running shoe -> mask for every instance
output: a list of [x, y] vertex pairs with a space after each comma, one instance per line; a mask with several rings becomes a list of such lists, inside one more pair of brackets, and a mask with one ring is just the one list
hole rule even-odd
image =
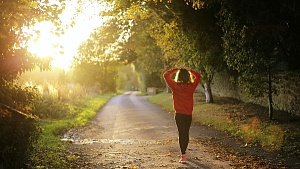
[[186, 162], [186, 154], [182, 154], [182, 156], [180, 160], [179, 161], [180, 163], [185, 164]]

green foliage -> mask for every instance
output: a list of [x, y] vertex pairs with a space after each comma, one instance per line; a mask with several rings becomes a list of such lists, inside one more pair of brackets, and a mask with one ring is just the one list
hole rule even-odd
[[[161, 62], [164, 65], [152, 66], [152, 61], [142, 62], [140, 68], [147, 69], [150, 65], [155, 68], [161, 69], [161, 73], [166, 67], [183, 66], [187, 66], [195, 69], [201, 72], [203, 85], [208, 94], [211, 94], [210, 87], [215, 72], [230, 69], [238, 72], [238, 76], [239, 81], [250, 95], [256, 97], [268, 94], [270, 99], [270, 105], [272, 105], [271, 96], [275, 91], [272, 87], [272, 78], [267, 78], [275, 70], [282, 69], [282, 65], [287, 65], [289, 69], [299, 69], [299, 57], [297, 57], [299, 52], [299, 29], [299, 1], [293, 1], [290, 2], [277, 0], [273, 2], [255, 1], [218, 1], [212, 0], [204, 1], [200, 0], [186, 1], [170, 1], [166, 0], [158, 1], [154, 0], [134, 1], [116, 1], [116, 8], [115, 12], [119, 13], [120, 20], [128, 20], [132, 22], [124, 22], [126, 29], [130, 28], [130, 37], [124, 48], [124, 58], [128, 57], [130, 61], [137, 61], [145, 56]], [[160, 57], [154, 57], [148, 54], [147, 49], [140, 44], [147, 44], [146, 46], [156, 45], [159, 50], [151, 50], [154, 51], [159, 51]], [[154, 43], [150, 38], [144, 38], [150, 36], [155, 39]], [[130, 45], [134, 44], [135, 49]], [[144, 39], [150, 39], [145, 42]]]
[[119, 64], [116, 59], [114, 55], [107, 53], [113, 50], [113, 44], [117, 39], [118, 37], [113, 35], [117, 32], [114, 31], [118, 31], [116, 25], [112, 24], [112, 25], [105, 26], [101, 29], [97, 29], [90, 37], [90, 38], [81, 45], [78, 50], [78, 54], [75, 58], [73, 66], [74, 70], [74, 78], [76, 82], [85, 86], [90, 87], [96, 87], [100, 93], [112, 92], [116, 92], [117, 82], [117, 73], [119, 68]]
[[70, 105], [71, 107], [70, 112], [67, 113], [73, 115], [68, 118], [59, 120], [49, 119], [41, 121], [42, 132], [39, 136], [37, 143], [34, 146], [34, 150], [30, 154], [29, 168], [36, 168], [40, 167], [45, 168], [68, 168], [68, 166], [64, 152], [66, 147], [66, 142], [62, 142], [60, 138], [62, 134], [72, 127], [78, 127], [86, 125], [96, 114], [99, 110], [114, 94], [110, 94], [108, 95], [101, 95], [93, 97], [86, 97], [75, 103], [75, 105]]
[[[79, 104], [82, 99], [88, 94], [84, 88], [77, 85], [70, 85], [56, 82], [53, 85], [46, 81], [45, 80], [41, 86], [36, 84], [36, 88], [29, 85], [21, 85], [16, 82], [7, 82], [1, 85], [0, 92], [0, 123], [1, 149], [0, 163], [9, 168], [21, 168], [27, 161], [30, 154], [31, 160], [32, 161], [38, 160], [40, 162], [39, 157], [31, 154], [47, 152], [47, 157], [43, 156], [44, 160], [56, 160], [50, 158], [53, 154], [62, 152], [58, 147], [62, 146], [56, 142], [61, 142], [57, 135], [62, 133], [68, 127], [74, 126], [76, 124], [84, 125], [96, 112], [90, 113], [92, 111], [80, 109], [70, 105], [75, 104]], [[36, 122], [42, 120], [43, 123], [47, 123], [50, 118], [49, 129], [42, 131], [46, 133], [41, 134], [40, 125]], [[103, 105], [104, 103], [98, 100], [99, 103], [94, 105], [101, 107], [99, 104]], [[31, 84], [36, 83], [35, 79], [31, 79]], [[72, 121], [67, 119], [74, 118], [77, 116], [79, 117]], [[57, 162], [55, 165], [60, 166], [61, 162]], [[40, 117], [35, 119], [30, 118], [36, 116]], [[46, 146], [53, 146], [57, 148], [50, 148]], [[36, 143], [38, 136], [39, 138], [38, 143]], [[91, 115], [86, 115], [86, 111]], [[63, 118], [67, 120], [58, 120]], [[51, 121], [55, 119], [57, 120], [55, 122]], [[107, 97], [103, 97], [102, 98], [107, 99]], [[94, 109], [91, 105], [87, 105], [93, 108]], [[3, 104], [7, 106], [2, 106]]]
[[27, 161], [29, 155], [33, 148], [32, 146], [36, 143], [37, 137], [39, 130], [39, 128], [35, 119], [28, 118], [25, 116], [9, 110], [0, 108], [0, 138], [1, 136], [0, 143], [0, 164], [2, 164], [4, 168], [22, 168]]
[[35, 102], [40, 99], [36, 88], [28, 86], [29, 87], [23, 87], [18, 84], [19, 83], [13, 82], [5, 82], [4, 84], [0, 85], [0, 95], [1, 95], [0, 99], [0, 103], [4, 104], [18, 110], [23, 111], [27, 113], [31, 113], [32, 107], [33, 107]]
[[[154, 38], [149, 35], [145, 29], [148, 25], [144, 22], [142, 22], [133, 25], [131, 29], [132, 34], [129, 39], [121, 44], [121, 48], [120, 52], [122, 53], [120, 57], [120, 61], [127, 63], [132, 63], [139, 75], [139, 80], [140, 84], [139, 86], [144, 93], [147, 87], [158, 87], [162, 86], [161, 80], [162, 76], [161, 77], [162, 72], [161, 70], [165, 63], [164, 59], [162, 56], [162, 51], [157, 45]], [[134, 56], [136, 57], [129, 57]]]
[[[120, 52], [122, 52], [122, 55], [120, 56], [120, 60], [125, 62], [126, 63], [133, 63], [139, 68], [143, 67], [144, 70], [150, 73], [157, 72], [162, 68], [164, 64], [164, 60], [162, 56], [162, 51], [156, 43], [155, 39], [149, 35], [149, 34], [145, 29], [148, 25], [148, 24], [144, 22], [140, 22], [140, 23], [135, 24], [131, 27], [131, 31], [132, 33], [128, 40], [120, 44], [121, 48]], [[133, 52], [136, 57], [133, 59], [129, 59], [126, 57], [131, 55], [127, 52]]]
[[[72, 71], [67, 72], [67, 73], [60, 69], [54, 69], [53, 71], [49, 71], [41, 72], [37, 70], [31, 72], [27, 72], [21, 75], [20, 79], [17, 81], [27, 88], [34, 88], [36, 93], [37, 97], [32, 104], [31, 108], [33, 114], [41, 118], [51, 118], [58, 119], [71, 117], [75, 114], [70, 114], [72, 107], [68, 104], [75, 104], [83, 98], [84, 98], [88, 95], [94, 95], [100, 92], [93, 89], [84, 87], [78, 84], [71, 83], [70, 79], [72, 75]], [[30, 87], [34, 85], [36, 87]]]
[[36, 87], [27, 86], [23, 87], [19, 84], [15, 82], [11, 83], [6, 82], [0, 89], [1, 97], [0, 103], [5, 105], [8, 107], [1, 106], [0, 111], [0, 119], [1, 153], [0, 164], [2, 161], [4, 166], [10, 168], [21, 168], [26, 163], [28, 159], [28, 155], [32, 153], [32, 150], [39, 134], [40, 134], [40, 130], [39, 126], [37, 122], [38, 118], [32, 119], [32, 114], [41, 118], [49, 117], [54, 118], [70, 117], [70, 109], [68, 105], [58, 100], [58, 98], [46, 96], [43, 97]]
[[74, 116], [71, 105], [69, 104], [76, 104], [82, 100], [82, 98], [86, 98], [89, 93], [86, 92], [86, 88], [83, 87], [79, 85], [71, 84], [63, 84], [57, 85], [45, 84], [45, 86], [39, 85], [39, 91], [42, 96], [39, 100], [35, 102], [34, 110], [34, 114], [38, 116], [43, 119], [47, 118], [54, 119], [70, 118], [70, 117]]
[[44, 98], [37, 102], [35, 106], [35, 111], [37, 115], [41, 118], [45, 119], [46, 118], [50, 118], [59, 119], [68, 117], [72, 115], [73, 114], [69, 114], [70, 110], [70, 106], [65, 103], [56, 99], [48, 98]]
[[34, 150], [30, 152], [30, 155], [28, 161], [28, 168], [36, 168], [41, 167], [48, 168], [46, 167], [57, 168], [64, 168], [65, 165], [62, 159], [63, 155], [63, 151], [65, 148], [65, 143], [61, 142], [60, 138], [58, 136], [60, 133], [61, 135], [64, 130], [65, 132], [68, 127], [71, 127], [71, 124], [69, 120], [58, 120], [54, 121], [43, 121], [40, 125], [42, 129], [42, 131], [39, 135], [37, 142], [34, 146]]
[[0, 51], [1, 55], [0, 64], [0, 74], [1, 84], [3, 79], [11, 81], [16, 78], [17, 74], [29, 70], [38, 65], [42, 68], [49, 66], [49, 60], [44, 60], [30, 55], [27, 51], [24, 45], [28, 39], [29, 35], [24, 33], [24, 28], [34, 24], [34, 23], [45, 20], [50, 20], [58, 24], [58, 14], [63, 10], [63, 6], [61, 6], [55, 3], [51, 5], [33, 0], [25, 0], [21, 1], [17, 0], [12, 0], [10, 1], [2, 1], [0, 5], [1, 16], [0, 21]]
[[[216, 24], [217, 20], [215, 16], [219, 8], [213, 5], [203, 7], [203, 9], [196, 11], [190, 6], [186, 5], [185, 1], [131, 1], [126, 3], [127, 9], [120, 6], [116, 6], [116, 11], [123, 10], [122, 19], [132, 20], [130, 29], [131, 35], [128, 40], [122, 44], [124, 55], [132, 60], [132, 56], [134, 56], [134, 61], [138, 67], [146, 70], [139, 73], [153, 71], [161, 75], [167, 67], [186, 66], [200, 71], [203, 77], [202, 80], [206, 85], [209, 90], [215, 72], [224, 69], [226, 63], [223, 61], [222, 48], [221, 31], [220, 27]], [[203, 1], [193, 1], [193, 7], [202, 7]], [[144, 74], [141, 80], [147, 76]]]
[[99, 64], [95, 63], [81, 63], [81, 64], [74, 67], [74, 78], [76, 82], [84, 86], [89, 87], [96, 87], [99, 93], [115, 92], [116, 90], [117, 85], [117, 81], [118, 63], [114, 61], [107, 61]]
[[[147, 21], [148, 18], [151, 18], [152, 14], [144, 8], [142, 3], [138, 2], [131, 4], [130, 8], [129, 8], [116, 16], [116, 19], [119, 25], [123, 30], [121, 41], [118, 41], [119, 48], [114, 52], [121, 63], [126, 64], [130, 64], [134, 65], [135, 71], [137, 71], [139, 76], [139, 87], [144, 93], [148, 86], [153, 86], [157, 87], [161, 86], [161, 80], [157, 80], [156, 79], [161, 79], [162, 69], [165, 63], [163, 56], [162, 51], [157, 45], [155, 39], [151, 37], [148, 31], [149, 29], [149, 24]], [[125, 6], [116, 6], [116, 8], [122, 8]], [[131, 2], [126, 2], [128, 6]], [[153, 77], [155, 77], [155, 79], [153, 82]], [[150, 81], [152, 84], [149, 84]], [[157, 83], [153, 83], [155, 81]]]
[[288, 127], [288, 130], [285, 131], [285, 137], [289, 140], [291, 141], [289, 142], [284, 142], [284, 150], [290, 154], [296, 156], [300, 157], [300, 148], [299, 150], [300, 144], [300, 129], [296, 127]]
[[118, 89], [121, 90], [129, 91], [130, 90], [134, 90], [138, 89], [139, 86], [138, 81], [138, 76], [134, 69], [132, 65], [127, 65], [125, 66], [120, 68], [119, 72], [118, 73], [118, 81], [119, 79], [118, 85]]
[[5, 82], [4, 84], [0, 84], [0, 135], [1, 139], [0, 148], [0, 162], [7, 168], [21, 168], [23, 164], [27, 161], [28, 154], [32, 148], [32, 146], [35, 142], [39, 129], [34, 116], [32, 116], [33, 113], [32, 108], [34, 104], [39, 98], [35, 88], [31, 87], [22, 87], [14, 82]]
[[224, 3], [220, 12], [220, 24], [224, 33], [223, 37], [224, 43], [225, 60], [228, 66], [239, 73], [239, 79], [249, 94], [256, 97], [265, 95], [269, 89], [267, 74], [270, 70], [275, 70], [279, 68], [278, 65], [284, 63], [288, 63], [290, 59], [295, 57], [292, 51], [296, 50], [282, 44], [286, 43], [290, 45], [291, 43], [295, 44], [300, 42], [289, 37], [289, 33], [294, 31], [293, 25], [290, 27], [286, 27], [286, 23], [295, 22], [288, 19], [282, 14], [286, 12], [291, 14], [290, 7], [286, 2], [280, 1], [267, 2], [257, 1], [250, 2], [246, 1], [237, 3], [233, 2], [228, 2]]

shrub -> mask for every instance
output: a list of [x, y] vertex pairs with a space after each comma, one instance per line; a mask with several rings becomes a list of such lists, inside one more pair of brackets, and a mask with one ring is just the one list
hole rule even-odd
[[8, 111], [4, 109], [0, 109], [0, 114], [3, 114], [0, 117], [0, 129], [1, 127], [0, 134], [0, 164], [2, 163], [5, 168], [20, 168], [27, 160], [29, 153], [31, 150], [33, 145], [36, 140], [39, 129], [37, 125], [36, 120], [29, 118], [25, 116], [12, 111]]
[[68, 104], [62, 102], [55, 99], [42, 97], [42, 99], [35, 104], [34, 114], [38, 115], [39, 117], [43, 119], [47, 118], [56, 119], [65, 118], [71, 116], [71, 114], [69, 114], [70, 110], [70, 108]]
[[27, 160], [28, 155], [31, 149], [34, 142], [36, 141], [39, 130], [35, 118], [30, 114], [32, 109], [31, 108], [38, 99], [37, 93], [33, 87], [27, 87], [23, 88], [19, 85], [13, 82], [2, 82], [0, 85], [0, 123], [0, 166], [2, 162], [2, 165], [6, 168], [20, 168]]

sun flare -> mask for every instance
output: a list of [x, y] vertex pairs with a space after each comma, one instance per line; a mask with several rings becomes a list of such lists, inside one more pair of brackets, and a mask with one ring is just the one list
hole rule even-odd
[[29, 42], [28, 46], [28, 50], [33, 54], [35, 54], [39, 56], [40, 57], [52, 56], [54, 55], [56, 51], [55, 47], [54, 47], [57, 42], [58, 44], [59, 38], [58, 40], [59, 37], [51, 33], [51, 28], [52, 30], [53, 24], [50, 22], [40, 22], [42, 23], [38, 23], [32, 27], [33, 29], [38, 30], [40, 31], [39, 36], [31, 39]]
[[[31, 27], [31, 31], [35, 30], [40, 32], [38, 34], [34, 34], [27, 45], [29, 52], [40, 57], [51, 57], [54, 59], [51, 64], [52, 67], [58, 67], [63, 69], [68, 70], [72, 64], [73, 58], [76, 55], [78, 46], [85, 40], [89, 38], [90, 33], [96, 28], [100, 26], [108, 19], [104, 17], [99, 15], [100, 12], [107, 9], [107, 5], [97, 2], [87, 0], [88, 4], [84, 3], [78, 5], [77, 1], [71, 0], [66, 3], [66, 7], [64, 11], [60, 16], [63, 25], [68, 25], [73, 22], [76, 24], [64, 30], [64, 34], [60, 35], [56, 35], [53, 30], [56, 28], [54, 24], [48, 21], [40, 22]], [[81, 9], [79, 13], [77, 9]], [[76, 16], [74, 20], [75, 14]]]

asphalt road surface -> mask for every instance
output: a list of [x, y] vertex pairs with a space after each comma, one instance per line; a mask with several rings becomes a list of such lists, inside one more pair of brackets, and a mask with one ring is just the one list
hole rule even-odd
[[83, 128], [70, 130], [65, 136], [65, 138], [71, 139], [72, 143], [69, 147], [69, 159], [70, 168], [114, 168], [132, 168], [139, 169], [174, 168], [178, 169], [183, 168], [198, 168], [207, 169], [238, 168], [232, 161], [219, 155], [209, 146], [203, 143], [216, 138], [223, 141], [229, 145], [240, 148], [241, 146], [225, 134], [210, 128], [193, 123], [191, 127], [190, 136], [190, 143], [188, 147], [187, 158], [187, 164], [182, 164], [178, 162], [180, 155], [180, 151], [178, 143], [178, 135], [173, 113], [169, 113], [163, 110], [159, 106], [152, 104], [147, 101], [147, 96], [136, 96], [137, 92], [129, 92], [112, 98], [99, 112], [93, 121], [87, 126]]

